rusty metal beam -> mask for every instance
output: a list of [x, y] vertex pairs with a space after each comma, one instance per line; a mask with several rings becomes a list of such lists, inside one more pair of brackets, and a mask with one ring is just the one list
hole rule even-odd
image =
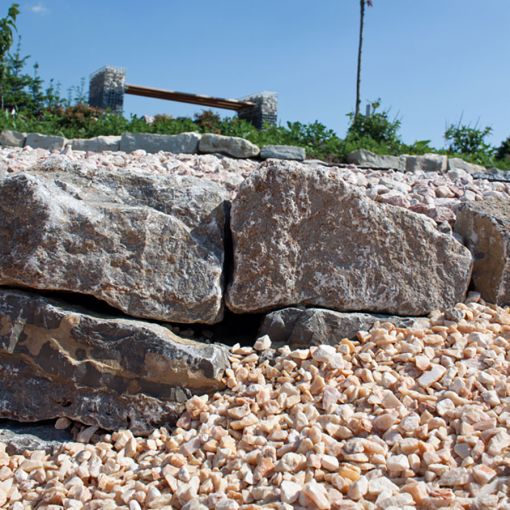
[[218, 98], [202, 95], [193, 94], [152, 88], [141, 86], [127, 84], [125, 87], [125, 93], [128, 94], [180, 102], [238, 111], [239, 110], [255, 106], [253, 102], [230, 99]]

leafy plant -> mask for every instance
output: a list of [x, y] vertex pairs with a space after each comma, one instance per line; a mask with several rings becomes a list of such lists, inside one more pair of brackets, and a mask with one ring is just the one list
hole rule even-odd
[[485, 139], [493, 132], [491, 127], [478, 128], [477, 125], [473, 126], [463, 124], [460, 120], [456, 125], [452, 124], [448, 125], [444, 134], [444, 138], [448, 144], [447, 149], [448, 153], [461, 155], [472, 161], [483, 165], [490, 166], [493, 161], [495, 154], [495, 149]]

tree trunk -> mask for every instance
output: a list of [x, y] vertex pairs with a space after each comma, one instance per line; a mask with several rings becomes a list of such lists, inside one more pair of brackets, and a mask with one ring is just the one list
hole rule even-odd
[[357, 68], [356, 91], [355, 116], [356, 118], [359, 114], [361, 101], [360, 95], [361, 77], [362, 48], [363, 44], [364, 16], [365, 14], [365, 0], [360, 0], [360, 21], [359, 36], [358, 57]]

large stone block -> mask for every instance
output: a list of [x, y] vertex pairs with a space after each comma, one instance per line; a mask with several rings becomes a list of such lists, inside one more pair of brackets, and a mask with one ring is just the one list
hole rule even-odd
[[140, 170], [106, 170], [62, 160], [50, 160], [37, 172], [16, 174], [0, 180], [0, 284], [17, 285], [38, 289], [59, 290], [91, 295], [132, 316], [181, 323], [214, 323], [221, 320], [223, 313], [224, 216], [227, 191], [219, 184], [195, 177], [154, 175]]
[[112, 151], [116, 151], [120, 150], [120, 146], [121, 136], [99, 136], [94, 138], [84, 139], [74, 139], [68, 140], [71, 144], [73, 150], [87, 151], [94, 152]]
[[22, 147], [24, 146], [27, 135], [26, 133], [18, 132], [17, 131], [5, 130], [0, 133], [0, 146], [17, 147]]
[[415, 319], [396, 316], [350, 312], [338, 312], [331, 310], [316, 308], [285, 308], [269, 313], [264, 319], [259, 331], [259, 335], [269, 335], [273, 343], [277, 344], [289, 345], [294, 348], [325, 344], [336, 345], [342, 338], [355, 338], [358, 331], [368, 331], [377, 323], [390, 322], [399, 326], [411, 326]]
[[474, 286], [481, 294], [483, 298], [491, 303], [502, 305], [510, 305], [510, 204], [505, 200], [493, 198], [477, 202], [464, 202], [457, 212], [455, 231], [463, 237], [474, 258], [473, 279]]
[[254, 144], [242, 138], [213, 134], [204, 134], [201, 139], [199, 145], [199, 151], [202, 153], [220, 153], [237, 158], [250, 158], [258, 156], [261, 150]]
[[21, 421], [40, 421], [64, 416], [89, 425], [96, 425], [106, 429], [130, 428], [135, 433], [148, 433], [158, 426], [172, 424], [183, 410], [183, 405], [190, 395], [212, 392], [222, 387], [222, 375], [228, 364], [226, 350], [218, 345], [202, 344], [180, 338], [163, 326], [134, 320], [106, 317], [28, 292], [0, 289], [0, 302], [0, 416]]
[[301, 147], [282, 145], [269, 145], [262, 147], [260, 153], [260, 157], [263, 159], [268, 159], [272, 158], [274, 159], [293, 160], [302, 161], [306, 158], [306, 153], [305, 149]]
[[51, 151], [56, 150], [62, 150], [66, 142], [65, 138], [61, 136], [49, 135], [44, 135], [36, 133], [29, 133], [26, 138], [25, 145], [34, 148], [38, 148], [47, 150]]
[[486, 168], [480, 165], [475, 164], [467, 162], [459, 158], [448, 158], [448, 170], [461, 170], [466, 172], [472, 175], [477, 174], [482, 174], [486, 172]]
[[451, 235], [440, 233], [432, 220], [399, 207], [377, 203], [345, 183], [338, 170], [319, 168], [310, 169], [300, 164], [273, 160], [264, 164], [242, 184], [231, 208], [231, 227], [234, 251], [234, 265], [233, 278], [228, 290], [227, 305], [236, 313], [261, 312], [293, 305], [302, 305], [328, 308], [340, 311], [362, 311], [403, 315], [426, 315], [433, 309], [448, 307], [464, 299], [470, 279], [472, 261], [470, 252]]
[[363, 168], [392, 169], [401, 171], [405, 171], [405, 160], [402, 156], [378, 155], [364, 149], [360, 149], [347, 155], [347, 161], [350, 163]]
[[120, 143], [120, 150], [126, 152], [132, 152], [136, 150], [144, 150], [149, 153], [156, 153], [161, 151], [175, 153], [177, 154], [182, 153], [192, 154], [198, 152], [198, 146], [201, 136], [199, 133], [192, 132], [188, 133], [183, 133], [175, 135], [170, 135], [147, 133], [127, 133], [123, 134]]
[[419, 156], [409, 155], [405, 156], [405, 171], [410, 172], [417, 172], [419, 171], [445, 173], [448, 168], [448, 159], [446, 155], [432, 154], [426, 154]]

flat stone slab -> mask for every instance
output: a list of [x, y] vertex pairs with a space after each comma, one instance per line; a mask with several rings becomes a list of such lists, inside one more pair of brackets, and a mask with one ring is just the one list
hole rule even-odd
[[35, 133], [29, 133], [26, 138], [25, 145], [32, 148], [36, 148], [45, 149], [50, 151], [57, 150], [63, 150], [66, 140], [63, 136], [46, 135]]
[[306, 152], [304, 148], [294, 146], [280, 145], [268, 145], [261, 148], [260, 155], [261, 159], [268, 159], [272, 158], [276, 159], [291, 160], [303, 161], [306, 156]]
[[223, 314], [223, 281], [225, 210], [228, 192], [222, 185], [196, 177], [153, 174], [149, 171], [130, 169], [104, 169], [75, 162], [59, 155], [51, 158], [30, 173], [11, 174], [0, 181], [0, 284], [21, 286], [35, 289], [64, 291], [89, 295], [105, 302], [131, 316], [180, 323], [213, 323], [221, 321]]
[[129, 428], [135, 433], [150, 433], [155, 427], [173, 424], [183, 410], [184, 403], [190, 395], [207, 393], [222, 388], [222, 375], [228, 364], [226, 351], [222, 346], [203, 344], [180, 338], [163, 326], [131, 319], [111, 318], [29, 292], [7, 289], [0, 289], [0, 417], [26, 422], [46, 420], [62, 417], [107, 429]]
[[165, 152], [169, 152], [177, 154], [183, 153], [192, 154], [198, 152], [198, 145], [201, 138], [200, 133], [191, 132], [174, 135], [170, 135], [149, 133], [123, 133], [120, 143], [120, 150], [126, 152], [132, 152], [136, 150], [144, 150], [149, 153], [156, 153], [161, 151]]
[[0, 133], [0, 146], [17, 147], [22, 147], [24, 146], [27, 135], [26, 133], [9, 130], [5, 130]]
[[347, 157], [347, 162], [363, 168], [372, 168], [394, 170], [405, 171], [405, 160], [402, 156], [382, 155], [378, 155], [369, 151], [364, 149], [362, 149], [349, 153]]
[[238, 158], [250, 158], [257, 157], [261, 150], [254, 144], [242, 138], [237, 137], [233, 137], [215, 134], [203, 134], [199, 144], [199, 151], [202, 153], [219, 153]]
[[331, 310], [316, 308], [285, 308], [266, 315], [259, 331], [259, 336], [268, 334], [274, 344], [289, 345], [294, 348], [325, 344], [336, 345], [343, 338], [354, 339], [358, 331], [368, 331], [377, 323], [390, 322], [399, 326], [409, 327], [417, 320], [412, 318], [377, 314], [337, 312]]
[[8, 420], [0, 420], [0, 442], [6, 444], [6, 452], [11, 455], [22, 455], [25, 450], [43, 450], [49, 453], [66, 442], [74, 440], [69, 430], [59, 430], [55, 429], [53, 421], [49, 422], [21, 423]]
[[486, 168], [480, 165], [475, 164], [467, 162], [459, 158], [448, 158], [448, 170], [462, 170], [472, 175], [487, 172]]
[[508, 201], [495, 198], [491, 198], [480, 201], [463, 203], [458, 210], [454, 230], [463, 237], [474, 258], [473, 281], [475, 287], [486, 301], [500, 305], [510, 305], [510, 205]]
[[121, 136], [99, 136], [94, 138], [84, 139], [74, 139], [68, 140], [71, 144], [72, 149], [76, 150], [93, 152], [116, 151], [120, 150], [120, 146]]
[[444, 309], [464, 300], [471, 275], [472, 258], [470, 252], [451, 235], [439, 232], [432, 220], [399, 207], [378, 203], [345, 183], [338, 169], [311, 168], [298, 163], [269, 160], [242, 183], [231, 207], [231, 227], [234, 251], [234, 272], [227, 293], [227, 306], [236, 313], [258, 313], [295, 305], [326, 308], [341, 311], [358, 311], [416, 316], [425, 315], [436, 309]]

